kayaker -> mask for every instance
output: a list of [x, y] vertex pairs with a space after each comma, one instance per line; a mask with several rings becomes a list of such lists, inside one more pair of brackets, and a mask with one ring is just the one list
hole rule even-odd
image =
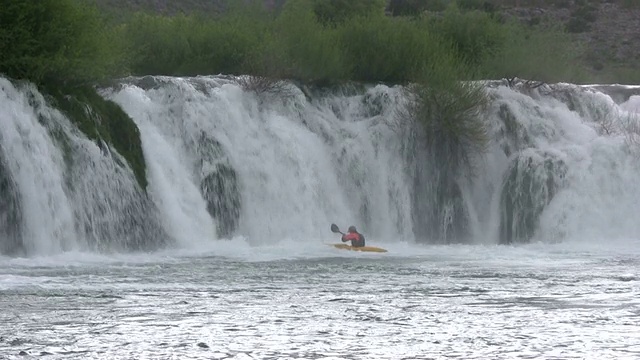
[[356, 247], [364, 247], [365, 245], [365, 237], [361, 234], [357, 232], [356, 228], [353, 225], [348, 228], [348, 233], [343, 235], [342, 238], [342, 242], [352, 241], [351, 242], [351, 246]]

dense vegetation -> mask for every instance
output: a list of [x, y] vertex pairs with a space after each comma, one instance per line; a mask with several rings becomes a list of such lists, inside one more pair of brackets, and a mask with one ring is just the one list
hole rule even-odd
[[118, 29], [108, 26], [97, 9], [83, 1], [65, 0], [41, 0], [37, 1], [19, 0], [1, 0], [0, 5], [0, 72], [10, 77], [30, 80], [37, 83], [48, 81], [61, 82], [83, 82], [123, 74], [126, 67], [125, 50], [122, 38], [114, 36]]
[[265, 10], [261, 2], [237, 7], [237, 1], [226, 5], [226, 14], [216, 17], [192, 15], [167, 16], [139, 13], [105, 16], [87, 1], [77, 0], [4, 0], [0, 12], [0, 72], [14, 78], [26, 78], [38, 83], [45, 81], [84, 82], [130, 74], [194, 75], [199, 74], [251, 74], [318, 82], [341, 82], [345, 80], [399, 82], [412, 81], [428, 68], [449, 67], [460, 69], [456, 77], [489, 78], [516, 76], [551, 81], [580, 81], [580, 74], [572, 61], [578, 54], [562, 29], [540, 28], [505, 22], [490, 13], [472, 10], [474, 2], [460, 0], [462, 9], [450, 1], [442, 14], [392, 17], [385, 15], [386, 0], [311, 0], [289, 1], [277, 12]]
[[357, 12], [347, 11], [342, 7], [329, 8], [334, 1], [303, 1], [287, 2], [278, 14], [265, 11], [256, 6], [249, 11], [236, 9], [217, 19], [183, 15], [168, 17], [160, 15], [138, 14], [126, 20], [124, 35], [131, 49], [130, 71], [135, 74], [191, 75], [200, 74], [250, 74], [298, 79], [306, 82], [333, 83], [347, 80], [402, 83], [416, 79], [425, 68], [452, 67], [460, 69], [457, 79], [462, 80], [463, 74], [476, 78], [519, 77], [547, 80], [579, 81], [579, 74], [571, 59], [577, 55], [568, 37], [559, 29], [539, 29], [511, 23], [502, 23], [486, 12], [464, 11], [451, 4], [441, 16], [393, 17], [384, 15], [384, 2], [373, 0], [350, 1], [361, 4]]
[[[0, 72], [10, 77], [28, 79], [38, 83], [46, 81], [83, 82], [128, 75], [156, 74], [177, 75], [212, 74], [251, 74], [318, 82], [341, 82], [346, 80], [404, 82], [414, 80], [424, 68], [441, 66], [459, 68], [458, 80], [464, 77], [479, 78], [518, 77], [549, 81], [590, 81], [577, 60], [582, 49], [569, 37], [569, 32], [576, 32], [593, 20], [593, 5], [589, 2], [574, 8], [571, 21], [556, 27], [506, 21], [494, 11], [502, 2], [498, 0], [388, 0], [324, 0], [272, 1], [276, 9], [266, 9], [263, 1], [233, 0], [212, 1], [225, 13], [218, 16], [198, 14], [168, 16], [141, 12], [116, 13], [99, 10], [87, 0], [2, 0], [0, 11]], [[539, 0], [540, 3], [567, 6], [568, 0]], [[431, 14], [423, 10], [443, 11]]]

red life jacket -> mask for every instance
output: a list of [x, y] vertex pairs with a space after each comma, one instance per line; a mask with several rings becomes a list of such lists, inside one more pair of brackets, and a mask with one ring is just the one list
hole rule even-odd
[[353, 241], [360, 242], [362, 238], [360, 234], [358, 233], [348, 233], [342, 236], [342, 241], [344, 242], [349, 241]]

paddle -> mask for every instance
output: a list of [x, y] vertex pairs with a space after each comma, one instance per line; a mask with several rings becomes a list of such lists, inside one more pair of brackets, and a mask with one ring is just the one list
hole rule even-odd
[[345, 235], [344, 233], [340, 231], [339, 227], [335, 224], [331, 224], [331, 231], [335, 233], [339, 233], [343, 235]]

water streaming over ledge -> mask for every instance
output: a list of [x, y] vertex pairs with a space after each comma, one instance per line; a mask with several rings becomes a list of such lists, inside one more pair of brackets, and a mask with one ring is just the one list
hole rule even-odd
[[[102, 90], [103, 97], [115, 101], [130, 115], [140, 129], [149, 185], [145, 191], [137, 186], [132, 173], [116, 151], [90, 141], [31, 86], [19, 86], [0, 78], [0, 249], [1, 253], [53, 254], [69, 250], [123, 251], [163, 247], [167, 244], [184, 248], [210, 246], [218, 239], [243, 239], [253, 246], [280, 242], [317, 243], [330, 240], [329, 224], [334, 222], [344, 227], [355, 223], [371, 242], [382, 245], [402, 241], [426, 243], [459, 242], [487, 244], [536, 241], [561, 241], [569, 239], [637, 238], [640, 230], [634, 215], [640, 212], [639, 155], [635, 133], [640, 102], [637, 89], [618, 86], [579, 86], [559, 84], [534, 88], [523, 83], [510, 87], [497, 81], [486, 84], [492, 101], [487, 117], [492, 138], [488, 152], [479, 159], [477, 177], [448, 179], [455, 189], [446, 200], [459, 210], [441, 206], [440, 194], [428, 191], [431, 169], [424, 153], [416, 153], [420, 139], [415, 128], [398, 116], [404, 101], [402, 88], [381, 85], [321, 92], [289, 84], [283, 94], [261, 96], [243, 90], [232, 77], [203, 77], [191, 78], [147, 77], [124, 79], [117, 86]], [[437, 214], [438, 230], [432, 232], [430, 214]], [[463, 229], [464, 236], [451, 237], [448, 229]]]
[[59, 111], [49, 106], [46, 100], [33, 86], [23, 84], [16, 86], [4, 79], [0, 79], [0, 161], [0, 248], [1, 253], [20, 255], [48, 255], [70, 250], [93, 251], [121, 251], [146, 249], [161, 246], [170, 241], [157, 226], [160, 220], [155, 214], [154, 207], [137, 184], [130, 169], [119, 164], [127, 163], [119, 154], [90, 140], [83, 134]]

